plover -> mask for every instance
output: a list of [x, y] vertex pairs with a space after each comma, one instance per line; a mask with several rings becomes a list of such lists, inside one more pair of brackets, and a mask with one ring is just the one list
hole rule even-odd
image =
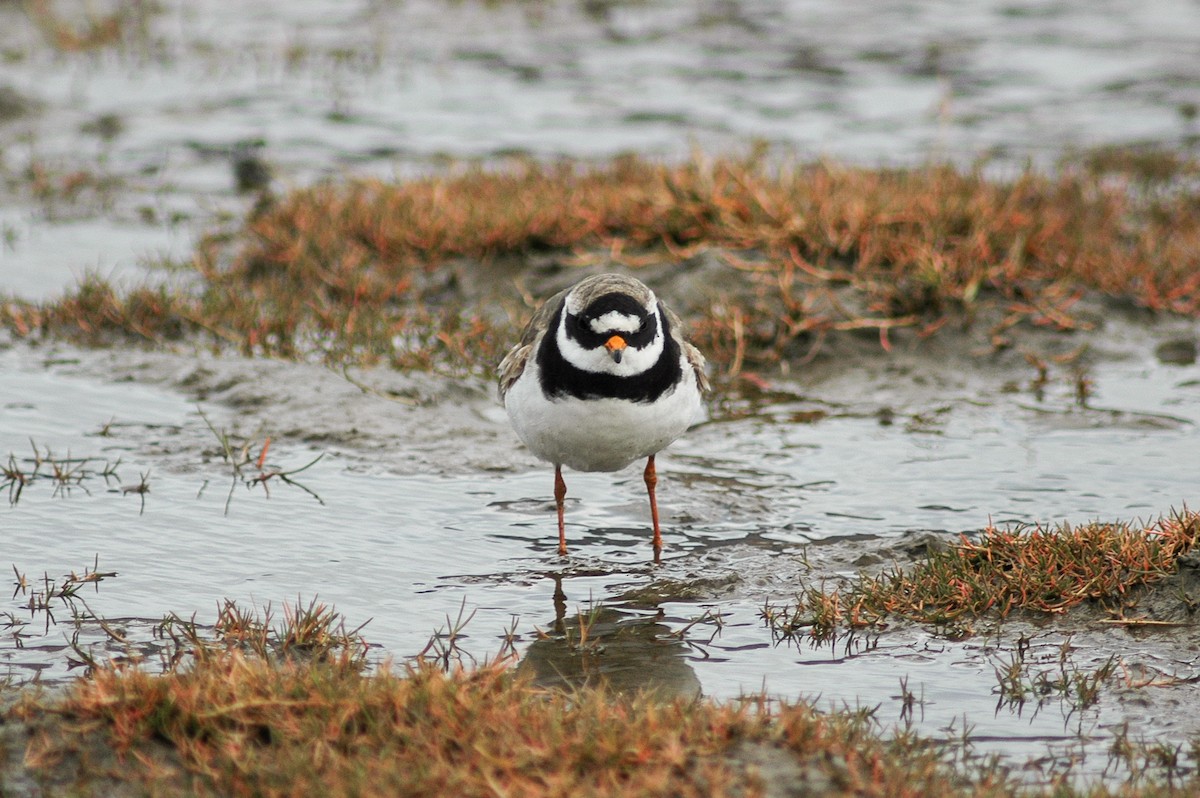
[[656, 560], [662, 548], [656, 493], [655, 455], [680, 436], [701, 416], [701, 396], [708, 388], [702, 353], [682, 338], [680, 320], [642, 282], [621, 274], [594, 275], [553, 296], [533, 315], [518, 344], [509, 351], [499, 366], [499, 393], [517, 435], [536, 456], [554, 465], [560, 555], [566, 555], [563, 465], [579, 471], [617, 471], [642, 458], [648, 459], [643, 474], [649, 498]]

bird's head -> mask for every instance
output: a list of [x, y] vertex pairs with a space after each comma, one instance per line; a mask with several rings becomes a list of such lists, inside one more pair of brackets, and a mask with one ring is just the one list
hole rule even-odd
[[617, 275], [599, 275], [581, 282], [566, 296], [561, 322], [556, 332], [557, 342], [564, 358], [580, 369], [630, 377], [649, 369], [656, 363], [664, 349], [663, 328], [658, 301], [652, 291], [638, 280]]

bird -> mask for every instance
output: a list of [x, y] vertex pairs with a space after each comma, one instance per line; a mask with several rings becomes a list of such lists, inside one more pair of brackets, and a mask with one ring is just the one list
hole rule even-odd
[[650, 503], [655, 561], [660, 559], [662, 541], [656, 495], [655, 455], [683, 434], [703, 413], [703, 396], [709, 389], [704, 356], [683, 337], [679, 318], [640, 280], [620, 274], [607, 273], [589, 276], [550, 298], [533, 314], [518, 343], [509, 350], [498, 366], [499, 394], [517, 436], [536, 457], [555, 465], [554, 497], [556, 503], [560, 557], [567, 554], [564, 515], [565, 485], [562, 468], [591, 472], [614, 472], [646, 457], [643, 476]]

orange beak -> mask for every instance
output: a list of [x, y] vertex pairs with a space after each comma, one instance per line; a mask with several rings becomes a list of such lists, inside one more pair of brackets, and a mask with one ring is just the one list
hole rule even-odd
[[615, 362], [620, 364], [623, 351], [627, 345], [626, 341], [620, 335], [614, 335], [605, 342], [605, 347]]

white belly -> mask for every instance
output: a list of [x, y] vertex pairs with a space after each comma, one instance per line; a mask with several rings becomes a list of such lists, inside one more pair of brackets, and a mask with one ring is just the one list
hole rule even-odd
[[685, 380], [673, 391], [650, 404], [614, 399], [579, 400], [570, 396], [549, 401], [542, 392], [533, 368], [529, 368], [505, 395], [505, 406], [517, 434], [530, 450], [539, 458], [580, 471], [615, 471], [658, 452], [683, 434], [699, 417], [702, 408], [700, 394], [688, 363], [683, 363]]

